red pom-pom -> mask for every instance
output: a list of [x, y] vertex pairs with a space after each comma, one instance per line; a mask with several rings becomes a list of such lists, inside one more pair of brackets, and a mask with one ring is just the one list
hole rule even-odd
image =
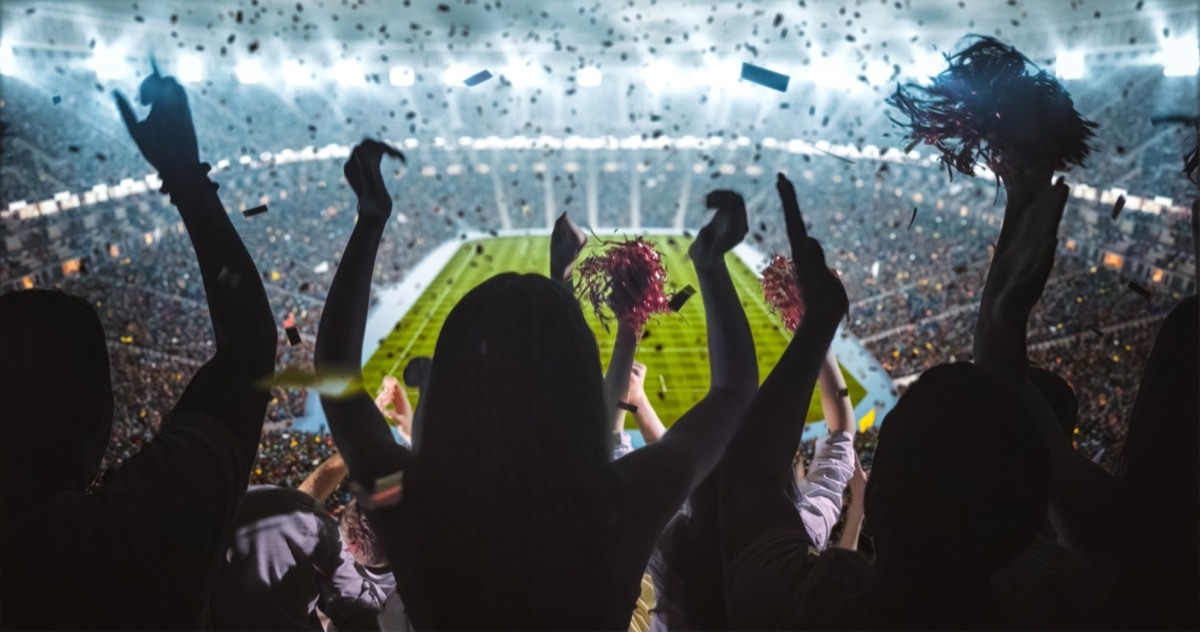
[[616, 244], [601, 255], [594, 255], [581, 262], [577, 268], [580, 279], [578, 294], [591, 304], [597, 316], [606, 327], [610, 318], [603, 308], [607, 307], [617, 320], [640, 330], [653, 314], [671, 312], [669, 297], [665, 291], [666, 272], [661, 261], [661, 256], [652, 243], [639, 238]]
[[787, 329], [794, 332], [803, 318], [805, 307], [796, 279], [796, 275], [793, 260], [777, 254], [761, 274], [765, 300], [780, 317]]

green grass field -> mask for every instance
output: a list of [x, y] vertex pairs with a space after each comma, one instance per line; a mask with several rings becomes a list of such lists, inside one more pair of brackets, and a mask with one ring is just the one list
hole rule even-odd
[[[442, 324], [456, 302], [473, 287], [497, 273], [509, 271], [545, 273], [549, 265], [549, 237], [499, 237], [476, 242], [464, 243], [388, 336], [363, 368], [365, 386], [374, 395], [385, 375], [400, 376], [409, 358], [425, 355], [432, 356]], [[649, 322], [636, 358], [648, 366], [645, 392], [668, 427], [705, 394], [709, 381], [708, 357], [705, 340], [705, 317], [701, 297], [697, 294], [677, 313], [657, 317]], [[751, 326], [758, 356], [760, 377], [764, 380], [784, 349], [790, 336], [765, 304], [756, 274], [733, 255], [728, 256], [730, 269]], [[697, 279], [686, 253], [690, 238], [657, 236], [649, 238], [663, 255], [670, 291], [690, 285], [698, 289]], [[598, 339], [603, 362], [607, 363], [616, 331], [606, 332], [593, 314], [589, 305], [584, 311]], [[849, 374], [845, 375], [851, 399], [856, 405], [865, 392], [862, 385]], [[819, 397], [815, 391], [807, 413], [808, 422], [823, 420]], [[583, 256], [603, 248], [593, 237]], [[408, 389], [409, 396], [416, 406], [416, 389]], [[632, 417], [627, 415], [627, 428], [635, 428]]]

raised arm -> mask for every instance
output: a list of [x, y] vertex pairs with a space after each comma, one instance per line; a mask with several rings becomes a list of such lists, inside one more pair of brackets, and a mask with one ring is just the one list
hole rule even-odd
[[1049, 449], [1052, 470], [1049, 517], [1062, 543], [1076, 551], [1103, 559], [1115, 557], [1121, 540], [1112, 517], [1121, 511], [1116, 483], [1106, 472], [1075, 451], [1068, 436], [1063, 433], [1052, 411], [1038, 390], [1027, 377], [1026, 333], [1028, 316], [1041, 295], [1053, 264], [1057, 229], [1066, 202], [1068, 190], [1064, 184], [1041, 185], [1029, 203], [1016, 214], [1007, 216], [985, 286], [974, 341], [976, 364], [1004, 380], [1023, 401]]
[[744, 202], [740, 195], [725, 190], [709, 194], [708, 207], [717, 209], [711, 221], [700, 232], [688, 252], [696, 269], [705, 310], [711, 382], [706, 396], [684, 415], [662, 439], [615, 462], [614, 466], [626, 492], [627, 508], [631, 519], [640, 521], [656, 535], [693, 489], [713, 470], [736, 426], [736, 421], [757, 389], [758, 376], [754, 345], [748, 323], [725, 262], [725, 256], [744, 236], [748, 230]]
[[647, 366], [639, 362], [635, 362], [631, 371], [628, 402], [636, 407], [637, 411], [633, 413], [635, 421], [644, 440], [647, 445], [654, 443], [663, 437], [666, 433], [666, 429], [657, 414], [650, 400], [646, 395], [644, 386], [647, 375]]
[[846, 433], [854, 434], [856, 428], [852, 403], [849, 397], [845, 380], [832, 347], [829, 347], [819, 373], [819, 379], [822, 408], [829, 434]]
[[587, 242], [587, 236], [572, 222], [564, 211], [556, 221], [552, 231], [550, 245], [550, 267], [549, 274], [550, 278], [564, 283], [568, 288], [572, 288], [573, 265]]
[[836, 329], [848, 308], [846, 293], [837, 277], [826, 266], [823, 252], [818, 242], [807, 235], [791, 183], [781, 174], [778, 182], [799, 288], [807, 310], [787, 348], [746, 411], [722, 461], [719, 490], [723, 557], [727, 563], [743, 549], [769, 530], [782, 527], [803, 527], [793, 495], [795, 487], [791, 465], [805, 425], [804, 415]]
[[[380, 167], [383, 154], [401, 157], [398, 151], [380, 142], [365, 140], [354, 149], [344, 168], [345, 174], [358, 198], [358, 218], [329, 291], [318, 332], [314, 362], [317, 373], [325, 375], [339, 375], [354, 379], [361, 378], [360, 361], [369, 302], [373, 267], [382, 235], [392, 210], [392, 202], [383, 181]], [[351, 384], [349, 395], [342, 397], [321, 396], [321, 400], [334, 440], [348, 467], [351, 478], [371, 490], [376, 480], [407, 468], [411, 453], [396, 443], [385, 419], [360, 384]]]
[[216, 355], [196, 373], [175, 408], [204, 414], [227, 426], [238, 438], [252, 462], [257, 449], [269, 395], [256, 384], [273, 373], [277, 330], [258, 270], [232, 224], [216, 192], [218, 187], [206, 177], [210, 167], [199, 160], [196, 137], [185, 90], [172, 78], [160, 76], [157, 71], [140, 84], [139, 101], [152, 107], [146, 119], [140, 122], [128, 100], [118, 92], [113, 93], [123, 121], [144, 156], [158, 170], [166, 192], [178, 210], [193, 245], [202, 278], [215, 337]]
[[323, 462], [298, 486], [299, 490], [312, 496], [319, 502], [323, 504], [332, 494], [346, 477], [348, 473], [345, 463], [341, 455], [336, 453]]

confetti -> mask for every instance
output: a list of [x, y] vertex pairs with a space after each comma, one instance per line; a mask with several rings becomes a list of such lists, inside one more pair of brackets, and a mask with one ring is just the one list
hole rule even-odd
[[747, 81], [781, 92], [786, 92], [788, 87], [790, 76], [779, 73], [748, 63], [743, 63], [741, 73], [741, 79]]
[[347, 373], [321, 372], [311, 373], [294, 366], [288, 366], [274, 375], [259, 382], [258, 387], [263, 390], [268, 390], [273, 387], [286, 388], [308, 388], [325, 397], [340, 398], [362, 393], [363, 386], [360, 374]]
[[918, 208], [914, 207], [911, 218], [906, 230], [910, 230], [914, 222], [917, 215]]
[[1111, 218], [1114, 222], [1117, 219], [1125, 205], [1126, 199], [1124, 195], [1119, 195], [1113, 206], [1111, 213]]
[[62, 102], [62, 100], [61, 96], [57, 95], [56, 95], [52, 97], [52, 104], [57, 105]]
[[268, 207], [265, 205], [262, 205], [243, 211], [243, 215], [247, 218], [264, 213], [268, 212]]
[[671, 299], [668, 304], [671, 311], [679, 312], [685, 304], [696, 292], [692, 286], [688, 285], [676, 293]]
[[486, 69], [467, 78], [463, 82], [465, 86], [472, 87], [482, 83], [492, 78], [493, 75]]
[[1131, 290], [1145, 298], [1150, 300], [1152, 293], [1147, 289], [1134, 281], [1130, 281], [1127, 286]]
[[287, 335], [288, 341], [291, 346], [295, 346], [301, 343], [301, 337], [299, 332], [296, 327], [289, 327], [285, 330]]

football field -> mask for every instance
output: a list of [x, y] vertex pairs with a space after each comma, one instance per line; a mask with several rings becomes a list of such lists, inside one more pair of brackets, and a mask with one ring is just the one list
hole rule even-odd
[[[463, 243], [383, 341], [362, 369], [366, 387], [373, 396], [385, 375], [394, 375], [403, 382], [401, 375], [409, 359], [420, 356], [432, 356], [442, 324], [456, 302], [475, 285], [502, 271], [546, 273], [549, 265], [549, 236], [495, 237]], [[655, 317], [646, 325], [636, 359], [647, 365], [646, 393], [665, 425], [670, 426], [706, 393], [709, 381], [708, 358], [705, 335], [705, 317], [701, 297], [696, 293], [679, 312]], [[765, 379], [786, 346], [790, 335], [770, 312], [755, 272], [732, 254], [728, 256], [729, 267], [753, 333], [759, 365], [760, 379]], [[686, 252], [691, 240], [683, 237], [654, 236], [646, 238], [662, 253], [669, 293], [690, 285], [699, 291], [699, 286]], [[583, 311], [598, 339], [602, 362], [607, 363], [615, 335], [615, 327], [607, 332], [592, 312], [590, 304]], [[857, 405], [865, 393], [862, 385], [843, 368], [851, 399]], [[809, 422], [822, 420], [819, 393], [815, 392], [806, 414]], [[582, 257], [605, 248], [593, 235]], [[416, 406], [416, 389], [407, 389], [412, 403]], [[627, 415], [627, 428], [635, 428], [632, 417]]]

